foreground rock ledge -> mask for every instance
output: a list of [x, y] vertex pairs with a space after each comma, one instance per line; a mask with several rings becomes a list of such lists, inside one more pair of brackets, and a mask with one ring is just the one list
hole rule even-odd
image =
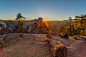
[[[49, 38], [47, 40], [51, 47], [51, 50], [54, 57], [67, 57], [67, 50], [66, 46], [65, 46], [59, 41], [54, 40], [51, 36], [46, 38]], [[48, 36], [49, 36], [49, 35], [48, 34]]]
[[0, 38], [0, 47], [1, 49], [4, 45], [4, 42], [2, 38]]

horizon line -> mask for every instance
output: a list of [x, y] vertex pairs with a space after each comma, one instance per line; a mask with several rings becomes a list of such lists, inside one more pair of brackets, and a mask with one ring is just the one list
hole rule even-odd
[[[69, 20], [67, 19], [51, 19], [51, 20], [43, 18], [44, 20], [49, 21], [60, 21]], [[2, 18], [4, 19], [0, 19], [1, 20], [10, 20], [15, 21], [15, 19], [13, 18]], [[25, 19], [26, 20], [33, 20], [38, 18], [27, 19], [29, 18]]]

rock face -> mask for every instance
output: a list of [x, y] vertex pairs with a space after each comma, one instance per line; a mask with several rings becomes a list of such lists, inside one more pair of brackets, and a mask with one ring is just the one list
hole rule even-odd
[[28, 32], [31, 33], [44, 34], [48, 33], [49, 31], [49, 30], [46, 25], [42, 18], [37, 18], [39, 19], [35, 21], [37, 22], [35, 22], [32, 24], [31, 24], [29, 29]]
[[8, 33], [11, 33], [12, 32], [11, 29], [7, 28], [7, 26], [5, 22], [1, 21], [0, 22], [0, 35]]
[[0, 21], [0, 28], [2, 29], [7, 27], [6, 23], [2, 21]]

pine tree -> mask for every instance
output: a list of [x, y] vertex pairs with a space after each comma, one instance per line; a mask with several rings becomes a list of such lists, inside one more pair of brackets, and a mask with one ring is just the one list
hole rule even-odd
[[[16, 17], [16, 21], [18, 22], [17, 26], [16, 24], [15, 27], [14, 31], [18, 32], [19, 31], [20, 38], [21, 37], [23, 37], [23, 29], [25, 28], [23, 28], [25, 16], [24, 18], [21, 14], [22, 13], [18, 13]], [[22, 34], [20, 34], [21, 32]]]

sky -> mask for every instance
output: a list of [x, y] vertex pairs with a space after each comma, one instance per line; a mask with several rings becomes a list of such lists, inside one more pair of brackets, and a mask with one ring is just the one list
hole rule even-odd
[[79, 15], [86, 14], [86, 0], [0, 0], [0, 19], [13, 19], [17, 17], [15, 16], [19, 13], [23, 14], [21, 15], [27, 18], [28, 19], [35, 19], [39, 17], [40, 17], [50, 20], [65, 20], [69, 18], [70, 17], [74, 18], [76, 15], [81, 16]]

